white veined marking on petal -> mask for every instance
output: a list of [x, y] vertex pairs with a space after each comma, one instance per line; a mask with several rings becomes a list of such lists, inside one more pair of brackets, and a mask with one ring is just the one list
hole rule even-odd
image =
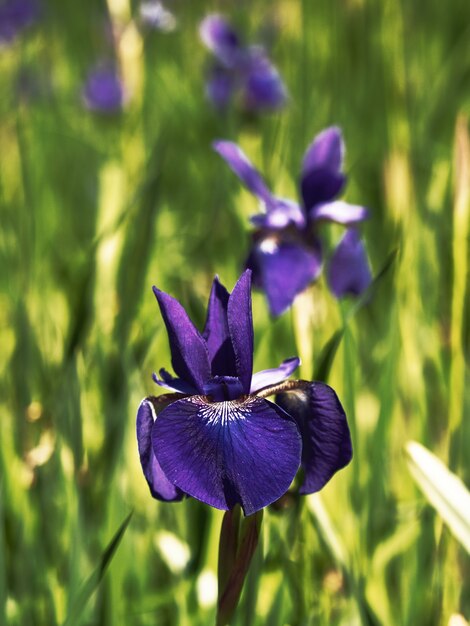
[[270, 237], [265, 239], [260, 243], [259, 247], [261, 251], [267, 254], [273, 254], [278, 250], [278, 246], [277, 242], [275, 238]]
[[246, 413], [239, 408], [239, 403], [232, 401], [222, 401], [224, 402], [205, 403], [201, 406], [200, 411], [201, 416], [207, 421], [207, 424], [213, 424], [218, 422], [223, 425], [233, 421], [246, 419]]
[[154, 406], [153, 406], [152, 402], [148, 401], [149, 400], [144, 400], [143, 403], [147, 404], [149, 407], [151, 411], [153, 420], [155, 422], [157, 417]]

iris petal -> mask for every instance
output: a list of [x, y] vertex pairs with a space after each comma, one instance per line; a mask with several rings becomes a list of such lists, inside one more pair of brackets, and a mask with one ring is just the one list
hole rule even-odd
[[217, 141], [213, 143], [213, 147], [227, 163], [232, 170], [241, 180], [252, 193], [266, 203], [272, 202], [272, 196], [264, 181], [259, 173], [249, 160], [244, 153], [235, 143], [228, 141]]
[[277, 198], [273, 197], [270, 202], [266, 204], [267, 213], [257, 214], [249, 219], [256, 227], [265, 228], [273, 230], [280, 230], [292, 224], [302, 229], [306, 223], [305, 213], [297, 203], [287, 199]]
[[246, 269], [237, 282], [232, 292], [229, 297], [227, 308], [227, 313], [228, 325], [234, 353], [235, 357], [236, 373], [242, 384], [245, 393], [249, 393], [252, 375], [253, 365], [253, 354], [254, 346], [253, 327], [251, 303], [251, 271]]
[[206, 342], [211, 362], [212, 376], [237, 376], [237, 372], [235, 364], [235, 358], [228, 326], [227, 311], [229, 299], [229, 294], [224, 286], [219, 281], [217, 276], [213, 282], [211, 293], [209, 299], [207, 317], [205, 327], [202, 335]]
[[301, 494], [313, 493], [321, 489], [331, 478], [336, 472], [348, 464], [352, 457], [352, 447], [349, 430], [344, 410], [334, 390], [324, 383], [316, 382], [298, 381], [297, 389], [279, 394], [276, 398], [276, 403], [295, 419], [301, 432], [303, 444], [302, 455], [302, 462], [305, 472], [304, 482], [300, 490]]
[[250, 393], [254, 393], [265, 387], [277, 384], [288, 378], [300, 364], [300, 359], [297, 357], [292, 357], [285, 360], [277, 368], [273, 368], [260, 371], [254, 374], [252, 378]]
[[173, 368], [178, 377], [182, 379], [201, 392], [205, 382], [211, 378], [211, 372], [208, 351], [204, 340], [189, 318], [181, 304], [174, 298], [154, 287], [153, 290], [159, 304], [162, 316], [168, 332]]
[[156, 412], [151, 398], [146, 398], [141, 403], [138, 409], [137, 418], [137, 435], [139, 455], [144, 475], [148, 483], [152, 496], [157, 499], [165, 501], [173, 501], [180, 500], [184, 497], [184, 493], [168, 481], [155, 456], [152, 448], [151, 433], [156, 417]]
[[314, 206], [308, 216], [313, 220], [320, 220], [322, 219], [336, 222], [345, 225], [353, 224], [362, 221], [368, 217], [368, 212], [366, 208], [359, 205], [353, 205], [343, 201], [335, 201], [333, 202], [328, 202]]
[[232, 67], [237, 63], [241, 48], [239, 38], [236, 32], [226, 20], [222, 16], [214, 14], [208, 16], [201, 22], [199, 30], [200, 36], [203, 42], [216, 56], [222, 63], [228, 67]]
[[206, 84], [206, 95], [208, 98], [216, 108], [223, 109], [227, 107], [233, 95], [236, 86], [233, 74], [231, 71], [220, 65], [215, 65], [210, 69]]
[[261, 108], [274, 109], [280, 108], [286, 104], [287, 98], [287, 91], [279, 73], [266, 55], [264, 49], [259, 46], [252, 46], [248, 52], [248, 65], [244, 88], [244, 103], [247, 109], [256, 110]]
[[310, 247], [296, 242], [284, 242], [271, 238], [265, 238], [256, 244], [251, 253], [248, 262], [254, 273], [254, 282], [265, 291], [271, 313], [276, 316], [281, 314], [291, 306], [296, 296], [304, 290], [311, 282], [317, 278], [321, 270], [322, 258], [320, 244], [315, 241]]
[[209, 403], [200, 395], [173, 402], [159, 414], [152, 431], [152, 439], [154, 452], [170, 481], [186, 493], [214, 507], [227, 510], [240, 503], [246, 516], [254, 513], [282, 496], [288, 489], [299, 467], [301, 450], [301, 440], [297, 424], [277, 406], [263, 399], [252, 397], [245, 400]]
[[348, 229], [338, 245], [330, 261], [328, 276], [328, 282], [331, 290], [336, 297], [340, 298], [347, 295], [358, 296], [362, 294], [369, 286], [372, 280], [371, 270], [369, 265], [365, 248], [357, 230], [353, 229]]

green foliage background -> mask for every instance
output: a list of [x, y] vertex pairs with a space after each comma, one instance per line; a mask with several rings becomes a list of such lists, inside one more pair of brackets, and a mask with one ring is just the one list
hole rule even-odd
[[[40, 22], [0, 53], [0, 195], [1, 217], [0, 246], [0, 623], [16, 626], [63, 624], [80, 596], [81, 585], [99, 565], [104, 550], [130, 510], [135, 513], [99, 589], [69, 623], [138, 626], [212, 624], [214, 602], [201, 591], [213, 588], [221, 514], [193, 500], [171, 505], [152, 501], [138, 463], [134, 429], [135, 412], [141, 399], [155, 390], [150, 373], [171, 364], [166, 336], [150, 287], [154, 284], [177, 297], [201, 326], [211, 281], [216, 272], [231, 290], [249, 246], [249, 218], [257, 204], [209, 146], [216, 137], [235, 140], [245, 149], [279, 195], [295, 197], [302, 153], [315, 134], [332, 123], [342, 126], [347, 146], [347, 200], [369, 206], [372, 216], [362, 229], [376, 274], [394, 249], [397, 259], [379, 283], [372, 299], [350, 321], [328, 378], [343, 401], [353, 432], [355, 458], [308, 507], [304, 500], [265, 514], [262, 546], [253, 563], [236, 618], [238, 625], [348, 624], [422, 626], [447, 624], [453, 612], [470, 616], [470, 569], [468, 557], [414, 487], [402, 450], [407, 440], [416, 438], [443, 459], [469, 484], [468, 450], [470, 446], [468, 236], [469, 153], [464, 115], [470, 113], [470, 13], [468, 1], [364, 0], [173, 2], [179, 25], [174, 33], [142, 32], [137, 25], [138, 4], [124, 0], [48, 0]], [[291, 102], [284, 112], [252, 120], [234, 110], [220, 117], [205, 102], [203, 72], [209, 57], [197, 37], [197, 25], [208, 10], [227, 13], [253, 40], [272, 35], [272, 56], [290, 90]], [[303, 357], [302, 377], [311, 377], [326, 343], [347, 316], [352, 304], [335, 302], [321, 278], [282, 319], [270, 320], [263, 295], [254, 294], [256, 369], [271, 367], [297, 352]], [[85, 111], [79, 93], [90, 64], [114, 55], [119, 61], [130, 96], [124, 112], [109, 117]], [[333, 244], [342, 235], [340, 227], [325, 226], [324, 235]], [[116, 47], [103, 29], [110, 17], [115, 25]]]

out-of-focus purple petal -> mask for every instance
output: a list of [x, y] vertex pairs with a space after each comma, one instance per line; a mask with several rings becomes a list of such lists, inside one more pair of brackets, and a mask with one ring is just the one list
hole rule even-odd
[[240, 148], [234, 142], [220, 140], [213, 143], [213, 148], [227, 163], [234, 173], [238, 176], [251, 192], [266, 203], [271, 203], [272, 196], [264, 181], [261, 176]]
[[305, 472], [304, 482], [300, 490], [301, 494], [313, 493], [321, 489], [336, 472], [348, 464], [352, 457], [352, 446], [346, 416], [339, 400], [334, 390], [324, 383], [299, 381], [303, 388], [279, 394], [276, 398], [276, 403], [280, 406], [295, 419], [300, 429], [303, 443], [302, 456], [302, 462]]
[[232, 67], [237, 63], [241, 50], [240, 41], [238, 35], [224, 17], [214, 14], [206, 17], [200, 24], [199, 31], [201, 39], [208, 49], [211, 50], [221, 63], [228, 67]]
[[306, 223], [306, 219], [303, 209], [295, 202], [287, 199], [277, 198], [273, 197], [266, 206], [267, 212], [262, 214], [258, 214], [250, 218], [251, 222], [256, 226], [261, 228], [265, 228], [273, 230], [279, 230], [284, 228], [290, 224], [293, 224], [299, 228], [303, 228]]
[[172, 403], [159, 414], [152, 431], [153, 448], [167, 478], [184, 492], [214, 507], [227, 510], [240, 503], [246, 516], [254, 513], [281, 497], [288, 489], [300, 463], [301, 441], [297, 424], [275, 405], [263, 399], [252, 397], [242, 402], [234, 401], [207, 403], [199, 395]]
[[278, 316], [291, 306], [296, 296], [300, 293], [313, 281], [318, 277], [322, 266], [322, 254], [319, 242], [314, 241], [310, 247], [296, 242], [288, 242], [280, 241], [273, 237], [267, 237], [256, 243], [248, 260], [249, 266], [255, 274], [257, 283], [266, 293], [270, 310], [273, 316]]
[[250, 393], [254, 393], [267, 386], [274, 385], [283, 381], [291, 375], [300, 364], [300, 359], [297, 357], [292, 357], [285, 360], [277, 368], [273, 368], [260, 371], [253, 375], [251, 383]]
[[161, 379], [154, 373], [152, 375], [152, 379], [157, 385], [167, 389], [178, 393], [189, 394], [197, 394], [198, 390], [191, 385], [185, 381], [174, 377], [169, 374], [166, 370], [162, 368], [159, 372]]
[[39, 3], [34, 0], [7, 0], [0, 4], [0, 44], [5, 43], [9, 43], [26, 28], [33, 24], [39, 18]]
[[139, 11], [140, 18], [144, 24], [150, 28], [163, 32], [170, 32], [174, 30], [176, 26], [176, 18], [169, 10], [165, 8], [161, 2], [157, 0], [146, 0], [140, 4]]
[[112, 68], [96, 68], [89, 73], [83, 89], [83, 97], [85, 104], [89, 109], [105, 113], [113, 113], [122, 109], [125, 99], [124, 89], [123, 84], [116, 70]]
[[168, 334], [173, 368], [178, 377], [185, 381], [201, 392], [205, 383], [211, 378], [210, 362], [207, 348], [204, 340], [189, 318], [181, 304], [174, 298], [154, 287], [153, 291], [157, 299]]
[[338, 127], [330, 127], [318, 134], [306, 151], [303, 162], [301, 181], [301, 192], [305, 208], [307, 211], [317, 204], [330, 201], [339, 193], [345, 184], [346, 178], [342, 172], [342, 166], [344, 151], [344, 144], [341, 131]]
[[218, 110], [226, 108], [229, 104], [234, 92], [236, 84], [234, 74], [219, 65], [214, 65], [210, 71], [206, 83], [206, 96]]
[[216, 276], [213, 283], [209, 300], [206, 323], [203, 334], [208, 350], [211, 363], [212, 376], [237, 376], [237, 372], [235, 360], [235, 356], [229, 331], [227, 315], [227, 310], [229, 299], [229, 295], [225, 287], [219, 281]]
[[265, 108], [270, 109], [278, 109], [285, 105], [287, 101], [287, 91], [278, 71], [270, 61], [261, 47], [253, 46], [249, 50], [244, 86], [243, 100], [246, 108], [253, 110], [261, 109]]
[[309, 216], [311, 220], [327, 220], [336, 222], [345, 225], [354, 224], [364, 220], [368, 217], [368, 212], [365, 207], [358, 205], [353, 205], [343, 201], [339, 200], [337, 201], [324, 203], [316, 206], [310, 211]]
[[358, 297], [370, 286], [372, 280], [372, 276], [365, 248], [357, 230], [353, 229], [348, 229], [338, 245], [329, 263], [328, 276], [328, 282], [331, 290], [334, 295], [339, 298], [349, 295]]
[[156, 413], [150, 398], [145, 398], [139, 406], [137, 416], [137, 436], [139, 455], [144, 475], [148, 483], [152, 496], [157, 499], [165, 501], [173, 501], [180, 500], [184, 497], [184, 493], [179, 489], [169, 482], [164, 473], [153, 452], [151, 434], [154, 423], [156, 419]]
[[253, 365], [253, 354], [254, 346], [253, 327], [251, 303], [251, 271], [248, 269], [241, 275], [229, 297], [227, 312], [228, 326], [235, 356], [236, 370], [237, 375], [241, 382], [245, 393], [249, 393], [252, 375]]

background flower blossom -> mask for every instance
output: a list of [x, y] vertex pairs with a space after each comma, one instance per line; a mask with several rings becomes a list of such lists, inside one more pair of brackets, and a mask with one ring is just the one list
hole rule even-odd
[[[247, 264], [253, 271], [254, 284], [265, 291], [272, 315], [279, 315], [291, 306], [296, 296], [320, 275], [323, 262], [322, 244], [319, 235], [319, 224], [324, 221], [336, 222], [350, 228], [367, 217], [367, 211], [364, 207], [347, 203], [337, 199], [344, 187], [346, 180], [343, 170], [344, 144], [341, 131], [338, 127], [329, 127], [315, 137], [304, 156], [299, 186], [301, 199], [300, 203], [273, 195], [258, 172], [236, 144], [226, 141], [214, 142], [214, 148], [246, 186], [261, 202], [266, 211], [250, 218], [256, 228]], [[329, 277], [333, 293], [339, 298], [347, 294], [359, 295], [370, 284], [371, 276], [364, 247], [355, 230], [350, 230], [340, 244], [330, 260]]]
[[285, 105], [287, 100], [287, 90], [278, 72], [269, 59], [264, 48], [258, 45], [245, 46], [242, 42], [240, 36], [221, 15], [209, 15], [202, 22], [200, 26], [200, 35], [203, 42], [214, 55], [216, 59], [210, 68], [206, 84], [206, 94], [216, 108], [224, 108], [235, 98], [239, 99], [243, 108], [252, 111], [267, 109], [275, 110]]
[[0, 44], [5, 43], [10, 43], [24, 30], [31, 25], [38, 19], [39, 13], [39, 3], [35, 0], [8, 0], [0, 4]]
[[115, 113], [122, 109], [125, 102], [125, 93], [122, 81], [116, 69], [112, 67], [97, 66], [90, 71], [87, 77], [82, 93], [85, 104], [90, 110], [105, 113]]
[[[158, 289], [153, 288], [168, 332], [175, 378], [163, 369], [154, 379], [158, 385], [169, 389], [175, 393], [143, 399], [137, 414], [137, 438], [142, 467], [153, 497], [164, 500], [180, 500], [185, 493], [217, 508], [228, 510], [238, 503], [248, 516], [278, 499], [287, 491], [301, 464], [305, 473], [300, 493], [311, 493], [322, 488], [334, 473], [349, 463], [352, 455], [351, 441], [344, 411], [334, 391], [324, 383], [301, 381], [285, 381], [299, 365], [299, 358], [288, 358], [278, 367], [253, 374], [253, 330], [251, 310], [251, 273], [248, 269], [240, 278], [231, 294], [215, 278], [210, 296], [206, 324], [202, 335], [194, 326], [179, 302]], [[277, 393], [276, 403], [266, 400]]]

